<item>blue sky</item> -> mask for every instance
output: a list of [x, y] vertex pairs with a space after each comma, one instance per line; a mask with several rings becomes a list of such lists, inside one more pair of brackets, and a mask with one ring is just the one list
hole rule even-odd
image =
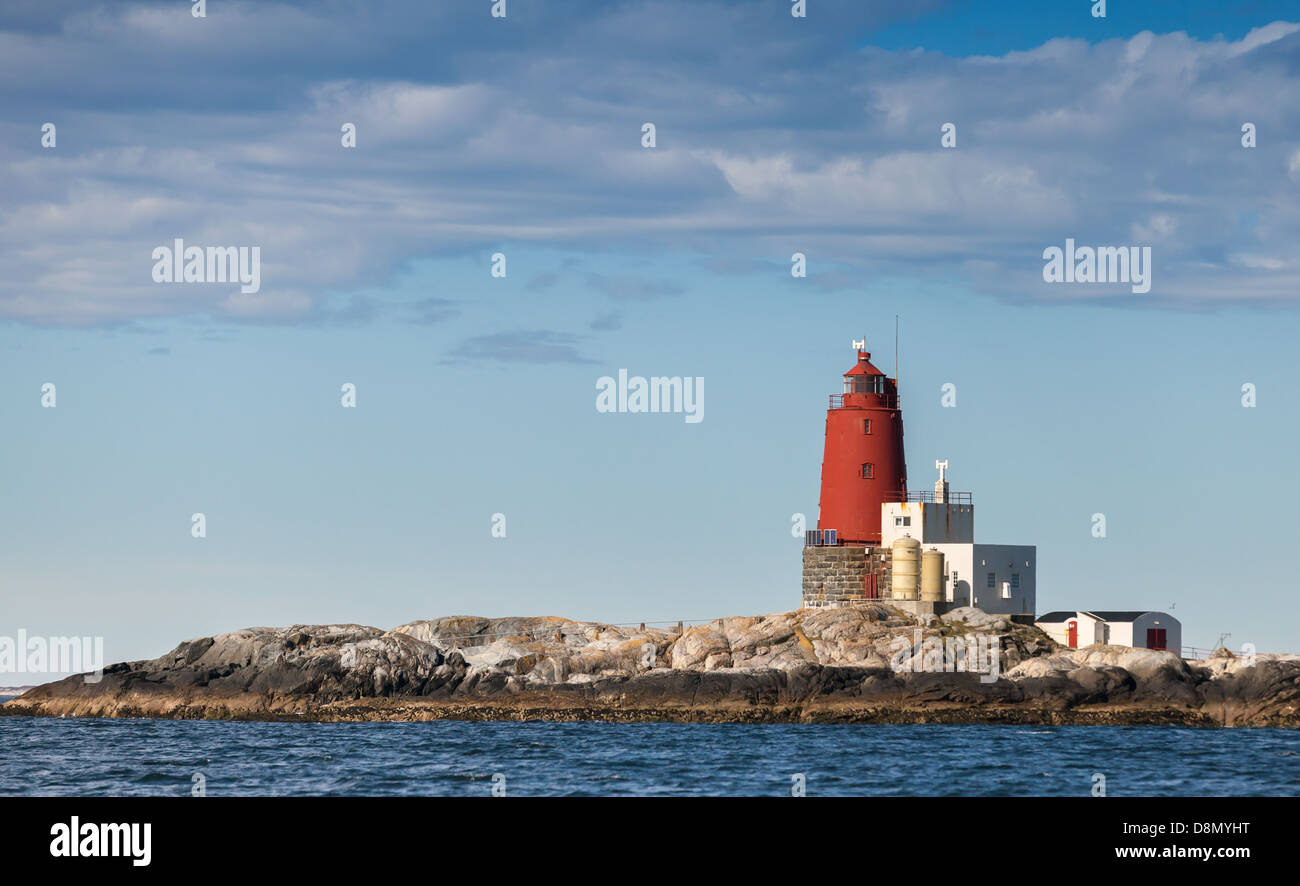
[[[1295, 473], [1300, 126], [1282, 96], [1296, 92], [1300, 27], [1280, 4], [1110, 3], [1105, 22], [1079, 4], [919, 3], [903, 18], [887, 5], [811, 0], [808, 20], [791, 20], [781, 3], [511, 2], [504, 22], [469, 4], [213, 3], [200, 21], [182, 4], [18, 3], [0, 13], [0, 259], [0, 455], [2, 634], [102, 635], [111, 661], [156, 656], [181, 639], [250, 625], [352, 621], [383, 626], [454, 613], [660, 622], [787, 610], [798, 603], [800, 541], [790, 534], [792, 513], [815, 522], [824, 410], [863, 335], [882, 366], [893, 367], [893, 316], [902, 323], [901, 383], [912, 485], [929, 486], [935, 457], [951, 460], [954, 487], [974, 492], [980, 541], [1039, 545], [1039, 608], [1176, 608], [1188, 644], [1211, 645], [1223, 631], [1264, 651], [1295, 650], [1290, 569]], [[194, 244], [261, 245], [263, 289], [152, 283], [150, 250], [179, 236]], [[1044, 284], [1042, 250], [1070, 238], [1082, 244], [1152, 246], [1153, 288]], [[596, 379], [625, 367], [633, 374], [703, 377], [705, 421], [595, 411]], [[40, 408], [42, 383], [58, 384], [58, 408]], [[341, 123], [357, 123], [357, 148], [339, 146]], [[808, 278], [791, 278], [791, 253], [808, 255]], [[342, 383], [357, 384], [357, 409], [339, 407]], [[191, 513], [207, 515], [208, 537], [190, 538]], [[40, 147], [41, 123], [57, 123], [57, 147]], [[1242, 123], [1257, 125], [1258, 148], [1241, 147]], [[939, 147], [945, 122], [957, 125], [957, 148]], [[494, 252], [507, 255], [507, 277], [488, 274]], [[644, 122], [657, 124], [657, 147], [640, 146]], [[957, 385], [957, 408], [939, 405], [944, 383]], [[1095, 512], [1107, 514], [1108, 538], [1091, 536]], [[492, 514], [506, 514], [507, 537], [490, 536]], [[1244, 383], [1257, 385], [1258, 407], [1241, 407]]]
[[1087, 40], [1126, 39], [1143, 30], [1164, 33], [1184, 32], [1203, 41], [1221, 36], [1238, 41], [1259, 24], [1296, 19], [1295, 4], [1286, 0], [1248, 0], [1244, 3], [1207, 0], [1123, 0], [1108, 2], [1104, 19], [1091, 15], [1095, 0], [1010, 0], [994, 3], [983, 0], [956, 0], [922, 15], [909, 17], [872, 29], [861, 43], [892, 50], [922, 48], [955, 56], [1000, 55], [1014, 51], [1028, 51], [1052, 39], [1069, 38]]

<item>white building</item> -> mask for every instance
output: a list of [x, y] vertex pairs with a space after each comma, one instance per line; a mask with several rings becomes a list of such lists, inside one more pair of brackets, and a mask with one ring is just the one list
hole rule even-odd
[[988, 613], [1032, 617], [1035, 613], [1036, 589], [1036, 546], [975, 543], [974, 538], [974, 514], [970, 493], [951, 493], [946, 475], [948, 461], [935, 461], [940, 474], [933, 493], [908, 493], [908, 501], [882, 503], [882, 546], [889, 547], [899, 538], [908, 535], [920, 542], [922, 550], [938, 549], [945, 557], [945, 599], [954, 606], [973, 605]]
[[1153, 611], [1080, 611], [1057, 611], [1046, 614], [1036, 620], [1037, 626], [1059, 643], [1070, 648], [1079, 648], [1096, 644], [1115, 645], [1139, 648], [1168, 650], [1181, 654], [1181, 623], [1168, 613]]
[[957, 606], [970, 605], [989, 613], [1011, 615], [1034, 615], [1036, 599], [1035, 564], [1036, 546], [984, 544], [940, 544], [932, 546], [944, 553], [949, 579], [947, 600]]

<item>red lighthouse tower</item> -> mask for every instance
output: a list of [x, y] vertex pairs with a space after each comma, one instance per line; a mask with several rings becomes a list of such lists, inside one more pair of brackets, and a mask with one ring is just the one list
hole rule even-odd
[[855, 342], [858, 363], [844, 374], [843, 394], [831, 395], [827, 414], [818, 525], [819, 530], [836, 529], [839, 543], [875, 546], [881, 544], [881, 504], [905, 496], [907, 488], [902, 419], [896, 381], [888, 377], [870, 362], [870, 353], [860, 348], [866, 342]]

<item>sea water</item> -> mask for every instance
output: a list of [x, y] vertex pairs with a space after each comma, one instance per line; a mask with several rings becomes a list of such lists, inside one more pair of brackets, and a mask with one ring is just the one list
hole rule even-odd
[[1108, 796], [1300, 795], [1300, 730], [1149, 727], [1059, 727], [911, 725], [738, 725], [562, 723], [281, 723], [0, 717], [0, 795], [25, 795], [209, 795], [522, 795], [792, 795], [1019, 795], [1090, 796], [1101, 783]]

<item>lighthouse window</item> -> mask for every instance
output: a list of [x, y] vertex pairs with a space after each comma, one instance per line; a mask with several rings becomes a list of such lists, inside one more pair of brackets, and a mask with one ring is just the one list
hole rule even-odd
[[870, 419], [863, 419], [863, 431], [864, 435], [870, 435], [872, 432]]
[[987, 573], [986, 587], [990, 589], [995, 588], [996, 584], [996, 574], [992, 572]]
[[860, 476], [865, 479], [870, 479], [874, 477], [874, 465], [871, 463], [863, 463], [861, 467], [861, 472]]

